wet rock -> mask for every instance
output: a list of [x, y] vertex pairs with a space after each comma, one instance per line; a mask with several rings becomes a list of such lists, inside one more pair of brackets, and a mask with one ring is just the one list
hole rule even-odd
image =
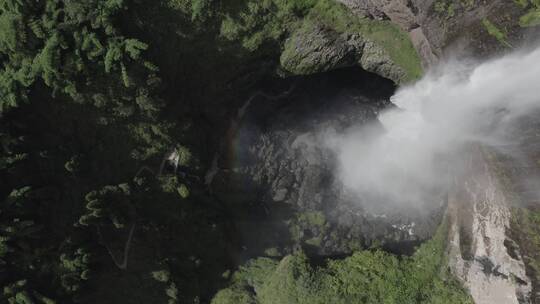
[[[341, 88], [325, 87], [320, 83], [309, 83], [297, 90], [308, 90], [271, 107], [254, 105], [247, 112], [234, 141], [237, 158], [232, 170], [243, 180], [242, 185], [250, 185], [242, 190], [253, 193], [255, 205], [265, 206], [267, 222], [272, 218], [277, 222], [286, 223], [289, 234], [290, 243], [282, 252], [288, 252], [301, 245], [310, 255], [337, 256], [350, 253], [355, 250], [377, 244], [396, 252], [410, 253], [418, 242], [429, 238], [438, 226], [443, 208], [440, 197], [431, 202], [428, 208], [420, 207], [414, 208], [378, 202], [376, 198], [359, 196], [346, 188], [339, 177], [336, 156], [333, 149], [327, 144], [326, 139], [329, 134], [346, 132], [350, 128], [369, 123], [377, 124], [376, 115], [385, 105], [390, 94], [381, 96], [370, 96], [362, 86]], [[275, 210], [286, 206], [293, 212], [288, 218], [278, 217]], [[357, 83], [367, 86], [371, 80], [359, 78]], [[224, 186], [221, 191], [232, 191], [232, 187]], [[343, 83], [337, 76], [336, 83]], [[350, 74], [346, 77], [359, 76]]]
[[405, 31], [409, 31], [417, 27], [416, 17], [407, 0], [361, 0], [363, 1], [355, 0], [337, 0], [347, 6], [354, 12], [361, 15], [376, 19], [388, 19]]

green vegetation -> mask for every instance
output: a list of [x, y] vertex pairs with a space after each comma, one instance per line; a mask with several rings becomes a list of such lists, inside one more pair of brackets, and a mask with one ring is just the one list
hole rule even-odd
[[434, 3], [434, 9], [437, 13], [441, 14], [446, 12], [446, 2], [442, 1], [438, 1]]
[[[221, 25], [221, 35], [230, 40], [240, 40], [245, 48], [251, 51], [258, 50], [263, 44], [268, 43], [279, 46], [286, 35], [296, 31], [308, 28], [310, 23], [320, 23], [325, 27], [339, 33], [357, 34], [373, 42], [382, 48], [394, 62], [405, 71], [404, 81], [413, 80], [421, 76], [422, 70], [419, 57], [407, 34], [388, 21], [382, 21], [359, 18], [342, 5], [331, 0], [298, 0], [294, 1], [272, 0], [265, 1], [248, 1], [240, 13], [236, 11], [226, 15]], [[284, 52], [290, 52], [294, 51], [285, 49]]]
[[483, 27], [487, 30], [490, 35], [497, 39], [497, 41], [503, 45], [509, 48], [512, 48], [511, 44], [506, 40], [508, 40], [507, 33], [502, 30], [501, 30], [494, 24], [486, 18], [485, 17], [482, 21]]
[[449, 19], [454, 17], [456, 13], [456, 8], [461, 7], [466, 10], [471, 9], [474, 5], [474, 0], [466, 0], [464, 1], [462, 0], [457, 3], [450, 1], [439, 0], [434, 3], [433, 7], [434, 11], [440, 15], [444, 16], [445, 19]]
[[[252, 203], [219, 201], [205, 183], [205, 174], [239, 100], [254, 91], [256, 82], [276, 76], [280, 53], [294, 51], [283, 47], [287, 37], [314, 24], [339, 35], [358, 35], [374, 44], [406, 73], [404, 80], [414, 80], [422, 74], [419, 58], [407, 34], [388, 21], [359, 18], [332, 0], [166, 0], [149, 3], [137, 0], [4, 0], [0, 2], [0, 265], [1, 303], [207, 303], [229, 280], [228, 270], [234, 269], [246, 254], [236, 228], [254, 208]], [[266, 258], [253, 259], [232, 276], [233, 284], [216, 295], [215, 303], [318, 303], [349, 302], [355, 299], [390, 301], [400, 296], [411, 304], [414, 298], [429, 303], [455, 303], [465, 295], [443, 269], [442, 234], [438, 238], [420, 248], [415, 257], [398, 257], [379, 251], [362, 251], [344, 260], [328, 261], [327, 266], [313, 267], [306, 256], [301, 253], [285, 257], [281, 262]], [[295, 212], [283, 221], [284, 234], [292, 234], [286, 241], [302, 247], [321, 247], [329, 240], [335, 244], [340, 237], [322, 212]], [[272, 244], [260, 250], [258, 256], [282, 257], [291, 251], [284, 244]], [[361, 240], [347, 238], [346, 248], [361, 249]]]
[[514, 0], [515, 3], [522, 8], [526, 8], [529, 4], [529, 0]]
[[509, 156], [489, 149], [484, 148], [483, 153], [487, 156], [490, 166], [494, 171], [503, 190], [508, 201], [512, 203], [509, 234], [510, 238], [506, 240], [505, 245], [510, 255], [520, 255], [525, 263], [527, 275], [532, 281], [533, 294], [537, 292], [537, 287], [540, 282], [540, 210], [532, 206], [527, 207], [518, 190], [519, 184], [516, 184], [516, 180], [512, 175], [512, 171], [504, 163], [508, 164]]
[[520, 17], [519, 22], [520, 27], [531, 27], [540, 25], [540, 1], [536, 0], [514, 0], [515, 3], [520, 7], [524, 9], [528, 9], [527, 13]]
[[445, 225], [442, 226], [432, 240], [422, 245], [412, 257], [397, 257], [379, 250], [358, 252], [342, 260], [328, 260], [324, 266], [312, 266], [308, 258], [301, 252], [287, 256], [280, 261], [264, 258], [252, 260], [238, 270], [231, 279], [231, 286], [218, 292], [211, 303], [216, 304], [251, 303], [311, 303], [452, 303], [473, 303], [460, 286], [449, 274], [445, 268]]
[[[325, 216], [322, 212], [319, 211], [315, 212], [303, 212], [299, 214], [296, 218], [288, 222], [290, 235], [292, 240], [300, 243], [304, 242], [306, 244], [316, 247], [320, 247], [322, 242], [322, 237], [327, 234], [330, 227], [329, 223], [327, 223]], [[306, 237], [305, 231], [313, 232], [310, 237]]]
[[170, 271], [166, 270], [158, 270], [160, 271], [155, 271], [151, 272], [151, 275], [153, 279], [164, 284], [164, 289], [167, 296], [167, 303], [170, 304], [174, 304], [178, 303], [178, 299], [179, 293], [178, 289], [175, 283], [172, 281]]
[[24, 304], [28, 303], [45, 304], [54, 304], [58, 303], [51, 299], [44, 296], [38, 292], [34, 290], [28, 288], [26, 280], [21, 280], [7, 286], [4, 286], [3, 291], [3, 295], [9, 304]]
[[310, 227], [321, 227], [325, 226], [326, 222], [326, 220], [325, 216], [322, 212], [318, 211], [314, 212], [305, 212], [300, 214], [298, 218], [298, 221], [303, 224]]
[[[131, 0], [69, 0], [7, 1], [0, 1], [0, 150], [0, 240], [1, 286], [5, 287], [0, 302], [19, 303], [59, 303], [130, 302], [114, 289], [103, 295], [94, 291], [110, 283], [120, 289], [133, 290], [140, 273], [128, 273], [120, 278], [114, 273], [135, 264], [135, 269], [153, 268], [156, 250], [146, 245], [129, 243], [131, 231], [139, 238], [152, 237], [154, 248], [175, 243], [174, 252], [160, 251], [175, 258], [168, 261], [172, 264], [193, 255], [216, 261], [216, 256], [193, 246], [211, 241], [218, 249], [223, 236], [208, 228], [210, 222], [218, 227], [215, 214], [203, 210], [209, 206], [197, 206], [193, 201], [206, 199], [203, 194], [195, 198], [191, 187], [197, 182], [193, 175], [172, 176], [171, 172], [160, 169], [164, 156], [173, 149], [178, 152], [178, 170], [197, 170], [197, 160], [183, 144], [189, 131], [185, 112], [190, 110], [185, 97], [169, 89], [175, 65], [164, 65], [153, 44], [166, 36], [173, 45], [181, 39], [163, 30], [160, 35], [148, 35], [142, 20], [150, 20], [154, 26], [165, 28], [167, 9], [159, 5], [151, 9]], [[188, 292], [176, 296], [171, 282], [159, 292], [165, 297], [191, 301], [213, 283], [201, 284], [196, 280], [180, 282]], [[205, 265], [202, 269], [182, 268], [186, 275], [197, 278], [211, 271], [219, 272], [227, 264], [223, 261], [223, 266]], [[174, 239], [167, 230], [172, 227], [186, 233]], [[142, 300], [157, 296], [148, 290], [141, 290], [139, 296]], [[150, 255], [146, 259], [128, 260], [134, 253]], [[194, 15], [200, 14], [201, 6], [195, 6]], [[183, 110], [168, 111], [180, 104]], [[178, 22], [189, 20], [176, 16]], [[154, 13], [162, 19], [151, 19]]]
[[448, 5], [447, 10], [447, 14], [448, 18], [451, 18], [455, 16], [455, 7], [453, 3], [452, 3]]
[[540, 210], [521, 208], [516, 207], [512, 209], [512, 224], [513, 236], [517, 241], [524, 258], [524, 261], [528, 268], [528, 274], [532, 279], [536, 283], [540, 282]]
[[520, 26], [525, 27], [529, 27], [536, 26], [540, 25], [540, 8], [535, 8], [537, 9], [532, 9], [526, 14], [521, 17], [520, 18], [519, 22]]
[[365, 37], [379, 45], [386, 51], [394, 63], [403, 68], [406, 74], [404, 81], [409, 81], [419, 78], [422, 74], [422, 70], [419, 57], [410, 40], [407, 34], [399, 29], [397, 26], [387, 21], [383, 21], [364, 19], [359, 18], [353, 14], [342, 5], [329, 0], [320, 0], [308, 16], [307, 20], [317, 21], [322, 22], [339, 32], [353, 34], [357, 33]]
[[[285, 38], [284, 35], [300, 21], [298, 14], [304, 14], [316, 1], [277, 1], [248, 1], [243, 6], [243, 10], [239, 13], [233, 12], [226, 15], [221, 25], [221, 35], [230, 40], [240, 40], [245, 48], [252, 51], [256, 50], [264, 44], [262, 43], [271, 42], [280, 43], [280, 39]], [[240, 6], [238, 5], [231, 7], [234, 8]]]

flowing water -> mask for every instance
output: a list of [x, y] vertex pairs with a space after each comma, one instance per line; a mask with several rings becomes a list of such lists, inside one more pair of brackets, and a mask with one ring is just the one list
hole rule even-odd
[[376, 201], [414, 205], [423, 200], [425, 192], [448, 184], [450, 169], [462, 158], [459, 151], [470, 143], [492, 146], [512, 145], [515, 138], [509, 133], [525, 114], [540, 109], [540, 49], [515, 52], [506, 56], [484, 62], [458, 61], [449, 62], [432, 71], [416, 83], [399, 89], [391, 100], [395, 106], [379, 114], [378, 119], [383, 127], [365, 126], [351, 129], [344, 134], [328, 136], [327, 143], [334, 148], [339, 157], [339, 175], [347, 186], [362, 195], [369, 194], [384, 198]]

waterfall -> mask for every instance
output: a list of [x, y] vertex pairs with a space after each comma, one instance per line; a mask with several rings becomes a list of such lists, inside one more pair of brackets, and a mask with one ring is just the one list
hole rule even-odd
[[540, 49], [518, 51], [502, 57], [482, 62], [467, 60], [455, 60], [445, 63], [429, 72], [416, 83], [400, 88], [390, 100], [395, 106], [380, 113], [377, 122], [370, 125], [351, 128], [343, 134], [330, 134], [325, 141], [338, 155], [339, 165], [339, 175], [348, 188], [363, 195], [370, 194], [382, 198], [376, 203], [389, 202], [413, 205], [421, 201], [427, 191], [447, 184], [449, 171], [461, 157], [460, 152], [465, 145], [472, 143], [496, 146], [510, 143], [513, 139], [508, 133], [524, 114], [540, 109]]

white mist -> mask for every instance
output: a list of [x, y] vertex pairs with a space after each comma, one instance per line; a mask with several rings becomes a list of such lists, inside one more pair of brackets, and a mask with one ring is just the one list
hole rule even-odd
[[505, 133], [523, 114], [540, 109], [540, 48], [532, 51], [516, 52], [510, 55], [483, 63], [449, 62], [412, 85], [399, 89], [391, 100], [396, 107], [382, 112], [375, 124], [353, 128], [344, 134], [328, 136], [326, 142], [338, 155], [339, 175], [347, 188], [364, 196], [378, 197], [377, 202], [392, 202], [402, 204], [418, 204], [427, 192], [448, 183], [448, 167], [453, 165], [453, 160], [459, 158], [458, 151], [468, 143], [475, 142], [486, 145], [501, 144], [507, 140]]

